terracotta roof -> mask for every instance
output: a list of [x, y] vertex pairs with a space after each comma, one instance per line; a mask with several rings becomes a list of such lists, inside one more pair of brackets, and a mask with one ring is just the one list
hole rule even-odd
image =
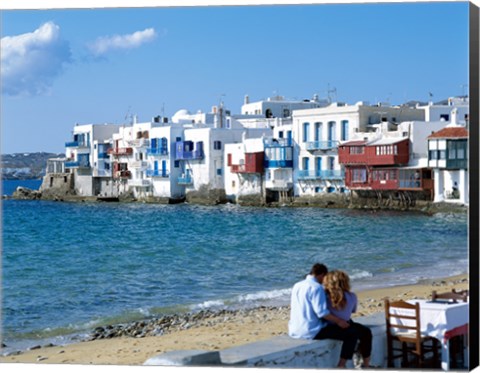
[[446, 127], [439, 131], [435, 132], [429, 136], [428, 135], [428, 139], [437, 138], [468, 138], [469, 134], [468, 130], [464, 127], [459, 126], [457, 127]]

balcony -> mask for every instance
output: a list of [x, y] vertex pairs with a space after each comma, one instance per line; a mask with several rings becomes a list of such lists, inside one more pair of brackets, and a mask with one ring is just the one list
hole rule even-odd
[[123, 171], [115, 171], [114, 174], [114, 178], [127, 179], [129, 179], [131, 176], [131, 171], [127, 170]]
[[132, 155], [133, 153], [133, 148], [129, 147], [125, 147], [127, 148], [112, 148], [108, 150], [108, 154], [116, 156], [125, 156]]
[[266, 160], [264, 163], [264, 167], [267, 168], [293, 168], [293, 160]]
[[77, 147], [79, 146], [79, 142], [77, 141], [69, 141], [71, 142], [66, 142], [65, 145], [65, 147]]
[[109, 170], [99, 170], [94, 168], [93, 171], [93, 177], [111, 177], [112, 175], [111, 171]]
[[137, 138], [139, 139], [130, 140], [128, 141], [128, 145], [138, 148], [147, 147], [150, 145], [150, 140], [147, 138]]
[[139, 187], [148, 187], [151, 185], [151, 181], [150, 180], [142, 179], [131, 179], [133, 180], [128, 180], [128, 186]]
[[327, 141], [319, 141], [307, 142], [306, 145], [306, 149], [309, 151], [315, 151], [319, 150], [324, 151], [335, 149], [338, 147], [339, 142], [335, 140], [329, 140]]
[[149, 148], [147, 149], [147, 153], [148, 155], [159, 156], [168, 156], [169, 152], [168, 153], [168, 148], [164, 147], [166, 148]]
[[107, 152], [102, 152], [98, 153], [98, 159], [109, 159], [109, 156]]
[[268, 189], [276, 191], [287, 191], [293, 188], [293, 184], [290, 180], [274, 179], [273, 180], [269, 180], [265, 182], [265, 188]]
[[341, 170], [298, 170], [297, 173], [297, 179], [302, 180], [340, 180], [344, 179], [344, 172]]
[[151, 169], [147, 169], [146, 172], [146, 176], [149, 177], [163, 178], [167, 178], [169, 177], [169, 173], [168, 171], [163, 169], [159, 170]]
[[179, 177], [178, 180], [178, 184], [181, 185], [191, 185], [193, 184], [193, 180], [191, 176], [187, 175], [188, 176]]
[[71, 161], [67, 161], [69, 162], [65, 162], [65, 168], [90, 168], [90, 166], [89, 162]]
[[192, 141], [179, 141], [175, 143], [175, 148], [176, 152], [175, 156], [175, 160], [200, 160], [204, 159], [203, 142], [201, 141], [194, 144]]
[[204, 154], [203, 149], [199, 149], [201, 150], [187, 151], [183, 151], [181, 154], [177, 153], [175, 160], [201, 160], [204, 158]]
[[137, 169], [146, 169], [148, 165], [149, 164], [145, 161], [134, 161], [129, 164], [130, 166], [130, 168]]

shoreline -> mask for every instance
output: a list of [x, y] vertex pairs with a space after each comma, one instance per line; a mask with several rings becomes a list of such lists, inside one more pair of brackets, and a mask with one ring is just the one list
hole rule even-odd
[[[233, 310], [207, 311], [167, 316], [151, 320], [143, 320], [131, 323], [107, 326], [95, 329], [97, 337], [90, 340], [65, 345], [47, 346], [37, 346], [33, 349], [6, 356], [0, 356], [0, 363], [28, 363], [141, 365], [149, 358], [171, 350], [186, 350], [190, 349], [219, 350], [251, 342], [268, 339], [274, 336], [286, 334], [289, 316], [289, 305]], [[440, 292], [449, 291], [453, 288], [460, 290], [469, 289], [469, 274], [463, 274], [454, 276], [419, 281], [415, 284], [397, 285], [389, 287], [361, 290], [357, 292], [359, 302], [357, 312], [354, 317], [363, 316], [383, 311], [383, 299], [387, 297], [394, 299], [421, 299], [429, 298], [433, 290]], [[120, 331], [119, 336], [114, 336], [115, 331]], [[107, 338], [108, 333], [113, 334]], [[128, 331], [122, 335], [122, 331]], [[162, 323], [166, 326], [161, 328]]]

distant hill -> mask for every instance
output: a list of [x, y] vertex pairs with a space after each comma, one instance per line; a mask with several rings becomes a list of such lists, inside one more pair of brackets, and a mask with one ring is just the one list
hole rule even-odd
[[25, 153], [5, 154], [1, 156], [0, 166], [2, 178], [5, 180], [15, 180], [38, 179], [44, 176], [46, 167], [47, 159], [52, 158], [61, 157], [65, 156], [62, 154], [39, 152], [34, 153]]

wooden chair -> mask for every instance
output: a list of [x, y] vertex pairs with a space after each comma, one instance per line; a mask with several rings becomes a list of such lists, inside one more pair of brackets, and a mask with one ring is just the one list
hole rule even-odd
[[[420, 308], [418, 303], [412, 304], [406, 302], [402, 300], [390, 302], [389, 299], [385, 299], [386, 332], [387, 334], [387, 361], [388, 367], [394, 367], [394, 359], [402, 358], [401, 367], [409, 367], [426, 368], [424, 367], [436, 368], [440, 367], [440, 355], [439, 351], [440, 347], [439, 341], [432, 337], [423, 335], [420, 330]], [[427, 354], [433, 356], [427, 359]], [[414, 358], [412, 362], [411, 357]]]
[[435, 291], [432, 292], [432, 301], [436, 301], [438, 299], [452, 300], [454, 302], [460, 301], [467, 302], [467, 299], [469, 295], [469, 290], [457, 291], [454, 289], [452, 289], [452, 292], [438, 293]]

